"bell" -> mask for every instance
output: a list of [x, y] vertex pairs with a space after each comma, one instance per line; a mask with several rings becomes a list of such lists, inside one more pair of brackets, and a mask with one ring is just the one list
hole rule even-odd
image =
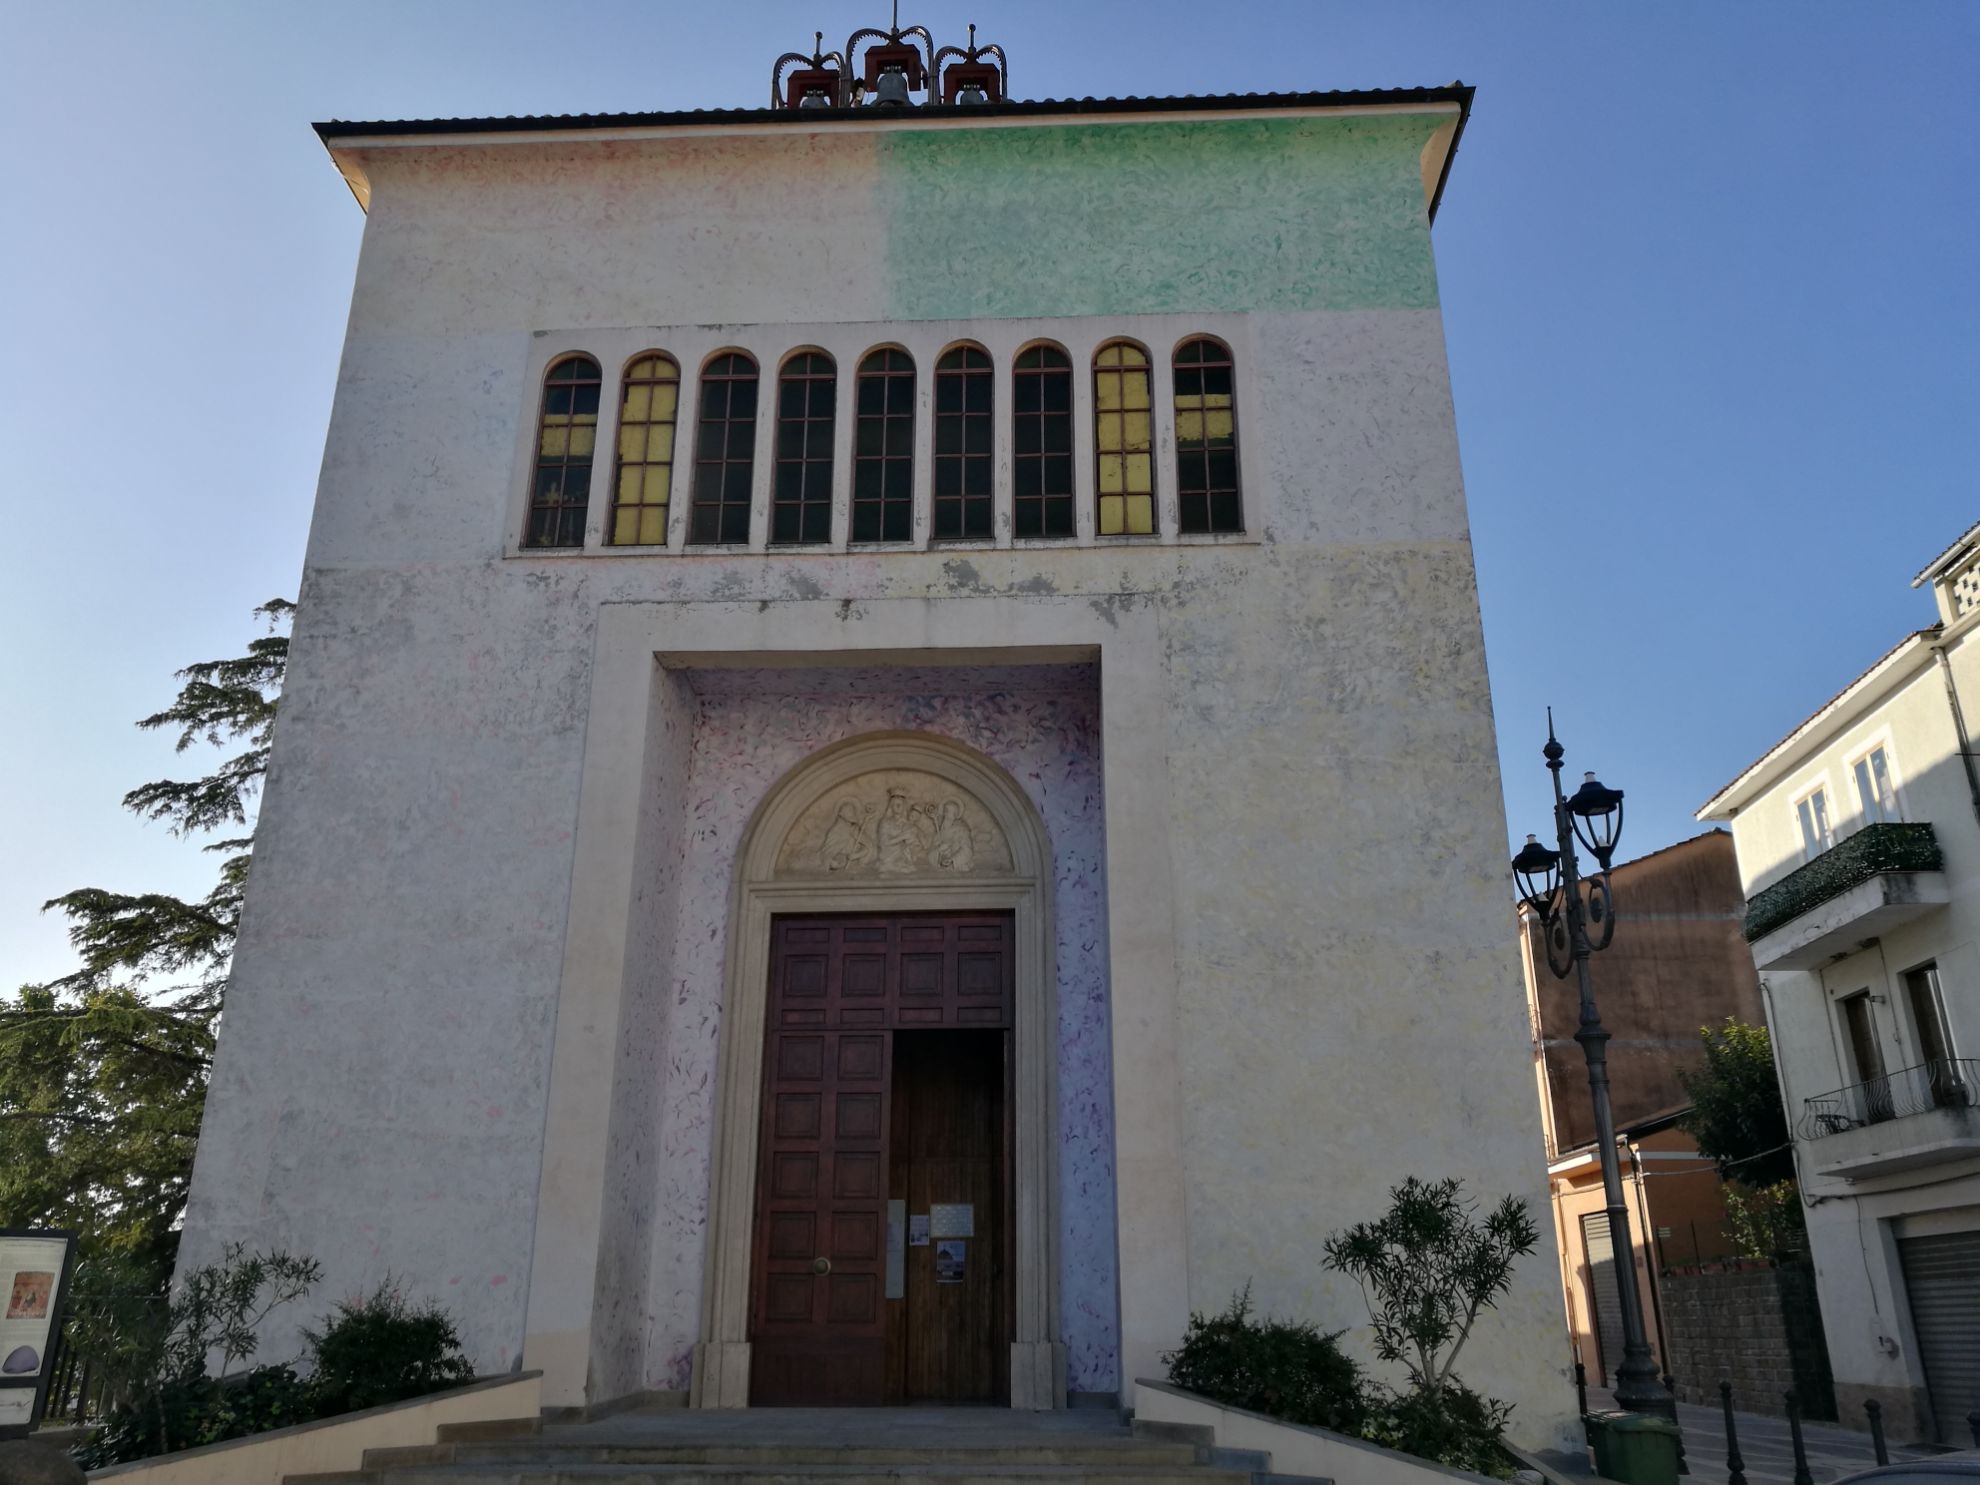
[[882, 71], [875, 85], [872, 107], [910, 107], [908, 83], [904, 71], [899, 67], [889, 67]]
[[809, 109], [828, 108], [832, 106], [832, 100], [823, 88], [811, 88], [804, 93], [799, 104], [800, 109]]
[[959, 105], [985, 104], [988, 100], [987, 94], [981, 83], [972, 81], [964, 84], [958, 91], [955, 102]]

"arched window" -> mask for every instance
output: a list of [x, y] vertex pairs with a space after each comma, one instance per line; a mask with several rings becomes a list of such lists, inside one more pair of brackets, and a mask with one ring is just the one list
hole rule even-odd
[[902, 350], [884, 349], [872, 352], [862, 361], [857, 375], [854, 485], [851, 514], [851, 541], [858, 542], [909, 541], [912, 537], [912, 455], [915, 394], [915, 369], [912, 359]]
[[713, 358], [702, 371], [689, 538], [690, 544], [739, 544], [748, 542], [759, 369], [749, 355], [732, 351]]
[[1114, 342], [1099, 349], [1094, 366], [1098, 507], [1098, 533], [1103, 536], [1152, 534], [1156, 531], [1154, 504], [1151, 372], [1148, 354], [1133, 343]]
[[1072, 390], [1072, 364], [1064, 349], [1042, 344], [1022, 351], [1014, 363], [1014, 535], [1018, 537], [1068, 537], [1075, 532]]
[[936, 538], [990, 537], [993, 533], [993, 368], [989, 355], [976, 347], [962, 346], [947, 351], [936, 364], [933, 436], [934, 497], [932, 534]]
[[574, 355], [557, 361], [546, 371], [524, 547], [538, 548], [582, 547], [601, 392], [601, 372], [598, 363], [588, 356]]
[[612, 546], [665, 544], [678, 406], [679, 368], [671, 358], [655, 351], [636, 358], [625, 370], [618, 427], [617, 463], [609, 541]]
[[1185, 341], [1176, 351], [1174, 361], [1179, 519], [1180, 530], [1186, 533], [1240, 532], [1244, 529], [1238, 479], [1238, 453], [1232, 358], [1222, 343], [1205, 337]]
[[788, 544], [828, 542], [831, 534], [833, 443], [836, 402], [836, 368], [831, 356], [818, 352], [803, 352], [788, 358], [780, 374], [771, 542]]

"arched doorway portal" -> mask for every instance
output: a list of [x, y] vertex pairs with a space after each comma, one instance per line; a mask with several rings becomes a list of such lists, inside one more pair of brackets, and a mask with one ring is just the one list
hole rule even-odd
[[[691, 1402], [704, 1407], [747, 1407], [752, 1389], [752, 1301], [763, 1295], [763, 1235], [755, 1231], [763, 1196], [766, 1067], [776, 1076], [770, 1019], [779, 924], [857, 915], [870, 924], [1004, 922], [1007, 927], [1009, 1075], [1008, 1084], [1009, 1396], [1012, 1407], [1039, 1409], [1063, 1406], [1065, 1367], [1058, 1299], [1055, 1073], [1057, 1028], [1050, 846], [1033, 806], [1007, 772], [978, 753], [931, 734], [882, 732], [823, 749], [778, 782], [757, 809], [738, 853], [732, 889], [700, 1340], [696, 1348]], [[794, 1268], [784, 1276], [793, 1315], [813, 1301]], [[792, 1054], [807, 1067], [835, 1031], [821, 1018], [820, 1048]], [[860, 1303], [854, 1283], [842, 1285], [847, 1314]], [[822, 1321], [833, 1301], [822, 1288], [814, 1301]], [[829, 1257], [820, 1254], [818, 1275], [829, 1284]], [[977, 1008], [988, 1025], [987, 997]], [[822, 1133], [829, 1161], [832, 1132]]]

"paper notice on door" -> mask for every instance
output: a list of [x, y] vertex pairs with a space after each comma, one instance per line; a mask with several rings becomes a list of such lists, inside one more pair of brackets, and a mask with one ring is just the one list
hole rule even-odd
[[928, 1246], [930, 1242], [930, 1214], [911, 1214], [908, 1220], [908, 1245], [912, 1247]]
[[890, 1200], [887, 1204], [886, 1254], [884, 1295], [888, 1299], [899, 1299], [905, 1296], [906, 1200]]
[[935, 1244], [936, 1283], [944, 1285], [964, 1283], [966, 1271], [966, 1242], [961, 1240], [938, 1240]]
[[970, 1238], [974, 1236], [972, 1204], [932, 1204], [929, 1215], [932, 1235], [935, 1239], [950, 1238]]

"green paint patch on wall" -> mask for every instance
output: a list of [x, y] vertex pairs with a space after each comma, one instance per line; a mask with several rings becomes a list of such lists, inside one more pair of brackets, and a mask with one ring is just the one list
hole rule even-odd
[[1436, 307], [1437, 293], [1419, 166], [1419, 151], [1443, 119], [1428, 114], [891, 131], [880, 140], [880, 203], [886, 215], [889, 314], [908, 319], [1056, 316], [1168, 312]]

